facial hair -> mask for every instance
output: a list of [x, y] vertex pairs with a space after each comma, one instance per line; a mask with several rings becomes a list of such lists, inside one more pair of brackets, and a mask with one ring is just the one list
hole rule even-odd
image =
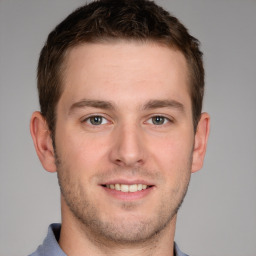
[[[85, 233], [98, 240], [107, 241], [113, 243], [127, 245], [143, 243], [151, 240], [157, 237], [170, 223], [177, 213], [182, 203], [188, 189], [192, 159], [192, 154], [185, 168], [187, 170], [178, 170], [184, 173], [182, 180], [177, 188], [172, 190], [170, 194], [161, 199], [158, 205], [152, 205], [152, 207], [157, 209], [154, 215], [142, 220], [139, 220], [135, 218], [119, 219], [115, 219], [115, 221], [107, 220], [101, 218], [101, 213], [94, 201], [93, 195], [87, 191], [82, 183], [72, 177], [72, 170], [65, 164], [65, 160], [60, 159], [55, 151], [56, 157], [56, 162], [58, 179], [62, 196], [71, 213], [79, 222]], [[164, 179], [159, 172], [149, 170], [142, 168], [132, 168], [134, 169], [125, 170], [126, 173], [130, 171], [130, 175], [135, 177], [138, 176], [145, 178], [150, 178], [158, 181], [164, 183]], [[104, 180], [105, 178], [117, 175], [123, 172], [122, 168], [117, 168], [115, 169], [96, 173], [97, 178]], [[133, 202], [122, 202], [121, 209], [128, 212], [132, 215], [132, 209], [138, 206]]]

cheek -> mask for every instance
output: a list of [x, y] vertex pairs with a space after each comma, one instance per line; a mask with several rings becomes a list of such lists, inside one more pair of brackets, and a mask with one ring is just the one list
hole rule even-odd
[[173, 168], [178, 167], [176, 168], [181, 167], [188, 163], [191, 159], [191, 157], [193, 149], [193, 140], [191, 137], [185, 136], [167, 136], [164, 138], [162, 138], [154, 141], [154, 143], [151, 143], [151, 154], [154, 155], [154, 158], [163, 164], [167, 167]]
[[99, 168], [103, 160], [105, 154], [107, 142], [103, 138], [99, 140], [84, 134], [83, 132], [73, 132], [69, 130], [65, 131], [63, 130], [59, 132], [59, 140], [56, 140], [56, 146], [58, 150], [58, 154], [62, 161], [63, 161], [72, 169], [76, 169], [76, 171], [84, 171], [85, 167], [87, 172], [91, 170]]
[[169, 136], [162, 140], [158, 140], [158, 143], [155, 143], [155, 147], [151, 149], [151, 154], [152, 164], [156, 165], [156, 169], [158, 169], [162, 174], [164, 179], [163, 182], [166, 186], [165, 187], [165, 194], [172, 194], [181, 193], [187, 185], [185, 185], [189, 182], [191, 173], [191, 164], [193, 144], [193, 139], [184, 136], [178, 140], [178, 136]]

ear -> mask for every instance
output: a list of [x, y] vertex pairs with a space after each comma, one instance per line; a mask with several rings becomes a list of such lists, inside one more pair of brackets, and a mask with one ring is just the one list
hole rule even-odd
[[192, 172], [195, 172], [201, 169], [203, 165], [204, 158], [205, 156], [208, 138], [209, 134], [210, 126], [210, 116], [206, 113], [202, 113], [198, 124], [197, 129], [195, 136], [194, 148], [193, 155], [192, 168]]
[[52, 142], [51, 134], [48, 127], [47, 123], [45, 119], [39, 111], [33, 113], [31, 118], [30, 125], [30, 132], [34, 143], [35, 149], [39, 158], [44, 169], [50, 172], [54, 172], [56, 171], [55, 158], [54, 150]]

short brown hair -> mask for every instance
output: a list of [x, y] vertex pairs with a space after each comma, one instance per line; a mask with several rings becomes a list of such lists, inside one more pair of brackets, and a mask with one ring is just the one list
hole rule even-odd
[[63, 72], [63, 65], [67, 50], [80, 44], [88, 42], [104, 42], [110, 40], [125, 39], [123, 40], [151, 41], [163, 44], [176, 49], [183, 53], [186, 59], [189, 68], [190, 90], [192, 105], [193, 122], [195, 131], [201, 115], [204, 90], [204, 71], [202, 58], [202, 54], [199, 48], [199, 41], [189, 34], [187, 29], [179, 22], [179, 20], [157, 5], [153, 1], [143, 0], [98, 0], [79, 8], [72, 13], [55, 28], [49, 35], [40, 55], [38, 67], [38, 86], [40, 106], [42, 115], [45, 117], [52, 135], [54, 135], [56, 118], [56, 107], [63, 90], [62, 82]]

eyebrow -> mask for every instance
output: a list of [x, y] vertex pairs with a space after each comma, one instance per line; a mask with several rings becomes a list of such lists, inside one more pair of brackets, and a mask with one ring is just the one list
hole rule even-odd
[[181, 103], [175, 100], [150, 100], [150, 101], [146, 103], [143, 107], [143, 110], [147, 110], [159, 108], [172, 108], [177, 109], [183, 112], [184, 110], [184, 105]]
[[[89, 107], [104, 109], [109, 110], [113, 110], [115, 109], [114, 104], [108, 101], [83, 99], [71, 105], [69, 112], [69, 114], [73, 112], [76, 109], [82, 108]], [[149, 110], [159, 108], [172, 108], [177, 109], [183, 112], [184, 112], [184, 105], [181, 103], [175, 100], [149, 100], [146, 104], [142, 106], [142, 110]]]
[[74, 110], [78, 108], [91, 107], [95, 108], [99, 108], [103, 109], [110, 110], [114, 109], [114, 107], [112, 103], [107, 101], [96, 100], [92, 100], [84, 99], [80, 101], [75, 103], [70, 107], [69, 114]]

